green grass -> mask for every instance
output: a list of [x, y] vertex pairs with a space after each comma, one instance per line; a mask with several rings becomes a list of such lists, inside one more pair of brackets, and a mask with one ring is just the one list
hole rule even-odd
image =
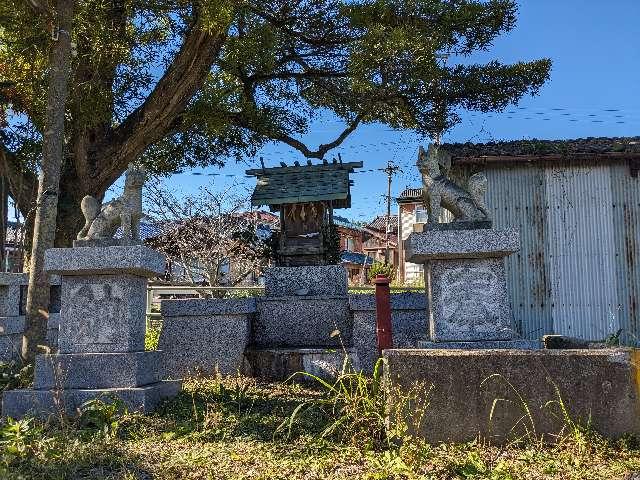
[[[367, 436], [379, 437], [380, 418], [377, 414], [379, 385], [365, 384], [361, 379], [350, 377], [346, 385], [333, 386], [340, 394], [293, 384], [265, 384], [241, 376], [222, 379], [193, 379], [186, 382], [182, 393], [150, 416], [122, 413], [98, 401], [84, 407], [81, 417], [62, 423], [43, 424], [32, 420], [4, 423], [0, 428], [0, 478], [15, 479], [381, 479], [543, 479], [622, 478], [631, 471], [640, 470], [640, 452], [632, 439], [610, 443], [588, 431], [585, 442], [564, 441], [556, 446], [543, 446], [535, 442], [503, 447], [473, 443], [461, 445], [431, 445], [406, 436], [385, 442], [368, 441]], [[349, 418], [348, 426], [339, 422], [346, 414]]]

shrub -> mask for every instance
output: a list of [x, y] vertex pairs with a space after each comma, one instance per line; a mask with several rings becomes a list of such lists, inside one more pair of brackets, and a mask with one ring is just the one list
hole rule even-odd
[[383, 263], [374, 263], [369, 269], [368, 274], [368, 278], [371, 282], [378, 275], [385, 275], [391, 281], [395, 280], [396, 272], [394, 266], [389, 264]]

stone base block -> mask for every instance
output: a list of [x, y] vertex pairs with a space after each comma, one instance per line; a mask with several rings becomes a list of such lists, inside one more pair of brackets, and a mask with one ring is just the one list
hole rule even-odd
[[250, 339], [250, 321], [256, 309], [255, 299], [222, 300], [218, 299], [169, 300], [162, 302], [163, 325], [159, 341], [159, 349], [163, 351], [165, 374], [167, 378], [183, 378], [198, 373], [212, 374], [217, 371], [224, 374], [235, 374], [240, 370], [244, 351]]
[[[292, 379], [299, 382], [315, 382], [311, 375], [327, 380], [335, 379], [342, 369], [345, 359], [345, 352], [341, 350], [330, 350], [322, 348], [287, 349], [250, 349], [245, 352], [245, 361], [243, 367], [243, 374], [272, 381], [284, 381], [295, 375]], [[357, 354], [354, 350], [346, 350], [352, 368], [358, 370], [359, 366]], [[304, 372], [310, 375], [299, 374], [294, 375], [299, 372]]]
[[[259, 348], [267, 348], [338, 347], [342, 345], [351, 346], [352, 338], [352, 322], [347, 297], [313, 296], [299, 297], [293, 297], [262, 298], [257, 302], [258, 314], [252, 326], [252, 344]], [[336, 335], [336, 331], [340, 331], [340, 336]]]
[[[554, 441], [558, 433], [568, 431], [559, 403], [561, 398], [573, 422], [590, 423], [593, 428], [607, 437], [616, 438], [626, 434], [640, 435], [640, 389], [638, 381], [640, 373], [640, 350], [624, 349], [604, 350], [388, 350], [383, 353], [386, 360], [385, 375], [390, 384], [406, 394], [417, 385], [431, 386], [424, 415], [419, 425], [409, 425], [413, 432], [429, 442], [467, 442], [479, 438], [497, 443], [504, 443], [523, 435], [525, 426], [540, 436], [544, 434], [547, 441]], [[529, 409], [531, 416], [527, 415], [525, 408]]]
[[265, 296], [270, 297], [280, 297], [297, 295], [304, 290], [305, 295], [318, 296], [326, 295], [333, 296], [347, 295], [347, 276], [346, 269], [341, 265], [325, 265], [319, 266], [273, 267], [266, 269], [264, 274], [265, 280]]
[[499, 341], [482, 341], [466, 342], [462, 341], [458, 342], [443, 342], [421, 341], [417, 343], [418, 348], [425, 349], [461, 349], [465, 350], [488, 349], [498, 349], [535, 350], [541, 348], [541, 342], [536, 340], [515, 339], [517, 340]]
[[137, 387], [155, 383], [161, 379], [162, 351], [149, 351], [147, 352], [67, 354], [41, 355], [36, 356], [34, 378], [34, 389], [38, 390], [59, 389], [116, 388]]
[[12, 390], [4, 392], [2, 400], [2, 416], [18, 419], [28, 415], [32, 415], [42, 418], [64, 414], [69, 415], [75, 415], [83, 403], [93, 399], [100, 398], [106, 401], [114, 397], [121, 399], [128, 410], [144, 413], [150, 412], [156, 408], [162, 400], [173, 397], [178, 394], [181, 388], [181, 381], [164, 381], [142, 387], [130, 388], [100, 389], [48, 390]]

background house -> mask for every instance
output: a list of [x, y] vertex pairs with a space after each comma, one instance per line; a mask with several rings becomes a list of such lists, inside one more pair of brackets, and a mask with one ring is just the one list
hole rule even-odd
[[[375, 262], [384, 263], [385, 259], [386, 241], [387, 215], [380, 215], [365, 226], [366, 237], [363, 246], [363, 252], [370, 257], [374, 259]], [[398, 244], [398, 238], [397, 234], [398, 228], [398, 216], [392, 214], [389, 219], [389, 263], [395, 267], [399, 265]]]
[[[487, 202], [497, 229], [511, 226], [521, 229], [521, 251], [507, 258], [507, 282], [518, 329], [525, 338], [537, 338], [544, 334], [554, 333], [599, 340], [618, 334], [625, 343], [637, 343], [640, 336], [640, 182], [640, 137], [630, 138], [594, 138], [560, 141], [522, 141], [481, 144], [446, 144], [442, 147], [453, 155], [451, 174], [462, 184], [473, 173], [484, 169], [488, 178]], [[412, 229], [411, 223], [425, 218], [419, 205], [420, 189], [408, 189], [397, 199], [401, 217], [399, 235], [404, 239]], [[421, 273], [406, 263], [403, 249], [400, 249], [405, 281], [416, 277]]]

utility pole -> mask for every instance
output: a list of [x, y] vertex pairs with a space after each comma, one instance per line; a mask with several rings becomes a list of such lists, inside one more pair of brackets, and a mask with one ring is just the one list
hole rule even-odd
[[391, 193], [392, 177], [396, 172], [400, 171], [400, 167], [394, 164], [390, 159], [387, 163], [387, 167], [381, 170], [387, 174], [388, 185], [386, 198], [387, 200], [387, 213], [386, 217], [385, 240], [385, 264], [389, 264], [389, 254], [390, 226], [391, 204]]

